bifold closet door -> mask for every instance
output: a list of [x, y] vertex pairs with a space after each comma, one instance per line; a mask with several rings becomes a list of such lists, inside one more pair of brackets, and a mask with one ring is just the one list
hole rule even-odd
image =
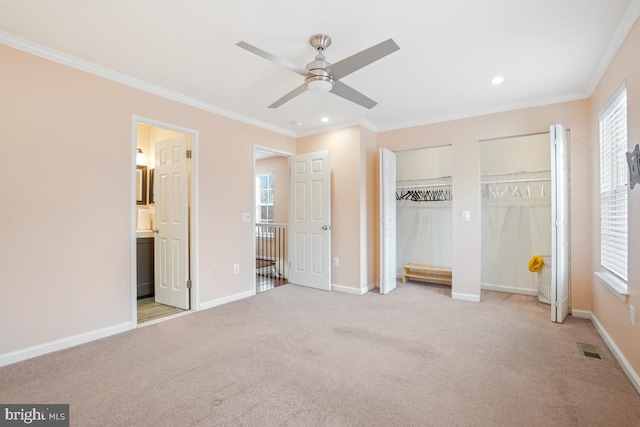
[[569, 210], [568, 139], [567, 131], [560, 123], [550, 127], [552, 196], [552, 241], [551, 302], [551, 322], [562, 323], [569, 313], [569, 219], [568, 214]]
[[380, 293], [384, 295], [396, 288], [396, 198], [395, 194], [396, 186], [396, 156], [392, 151], [385, 149], [380, 149], [379, 157], [380, 195], [380, 214], [381, 218], [380, 229], [381, 242], [380, 243]]

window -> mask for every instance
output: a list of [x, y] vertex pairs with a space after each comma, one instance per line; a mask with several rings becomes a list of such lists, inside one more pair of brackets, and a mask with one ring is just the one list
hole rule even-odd
[[628, 238], [628, 174], [626, 161], [627, 141], [627, 102], [626, 89], [624, 86], [600, 115], [600, 194], [601, 216], [601, 272], [599, 276], [611, 287], [623, 294], [627, 292]]
[[[256, 176], [256, 224], [270, 224], [274, 223], [274, 177], [272, 173], [268, 173], [266, 174], [261, 174]], [[271, 237], [272, 231], [272, 227], [257, 227], [257, 231], [260, 237]]]

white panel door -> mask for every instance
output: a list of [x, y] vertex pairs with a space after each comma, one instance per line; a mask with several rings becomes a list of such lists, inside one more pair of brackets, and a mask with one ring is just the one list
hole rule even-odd
[[291, 192], [289, 216], [289, 251], [291, 264], [289, 282], [296, 284], [324, 290], [331, 290], [331, 252], [330, 159], [328, 150], [290, 157]]
[[380, 167], [380, 195], [381, 229], [380, 234], [381, 238], [380, 251], [380, 293], [384, 295], [396, 288], [396, 198], [395, 194], [396, 186], [396, 156], [392, 151], [385, 149], [380, 149], [379, 161]]
[[154, 192], [155, 202], [154, 248], [155, 298], [156, 302], [184, 309], [189, 309], [189, 290], [187, 286], [187, 281], [189, 277], [188, 206], [188, 167], [187, 160], [188, 137], [184, 136], [156, 142], [155, 154]]
[[563, 323], [569, 312], [569, 190], [567, 130], [561, 125], [557, 124], [550, 127], [552, 198], [552, 262], [551, 285], [551, 322]]

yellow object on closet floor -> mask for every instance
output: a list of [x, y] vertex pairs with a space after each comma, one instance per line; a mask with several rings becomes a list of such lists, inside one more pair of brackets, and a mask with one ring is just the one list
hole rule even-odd
[[544, 263], [542, 256], [540, 256], [534, 255], [530, 260], [528, 264], [528, 268], [530, 272], [536, 272], [540, 271]]

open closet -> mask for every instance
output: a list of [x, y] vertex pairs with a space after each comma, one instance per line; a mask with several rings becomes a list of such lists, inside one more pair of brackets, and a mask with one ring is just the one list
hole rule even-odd
[[407, 280], [419, 280], [432, 283], [451, 285], [452, 249], [452, 211], [451, 146], [445, 146], [406, 151], [396, 153], [396, 277], [402, 277], [403, 282]]
[[[552, 199], [551, 158], [549, 144], [549, 132], [540, 134], [481, 141], [481, 176], [482, 289], [537, 296], [540, 302], [549, 304], [552, 260], [552, 244], [551, 211]], [[530, 271], [529, 262], [538, 255], [544, 262], [537, 272]]]

